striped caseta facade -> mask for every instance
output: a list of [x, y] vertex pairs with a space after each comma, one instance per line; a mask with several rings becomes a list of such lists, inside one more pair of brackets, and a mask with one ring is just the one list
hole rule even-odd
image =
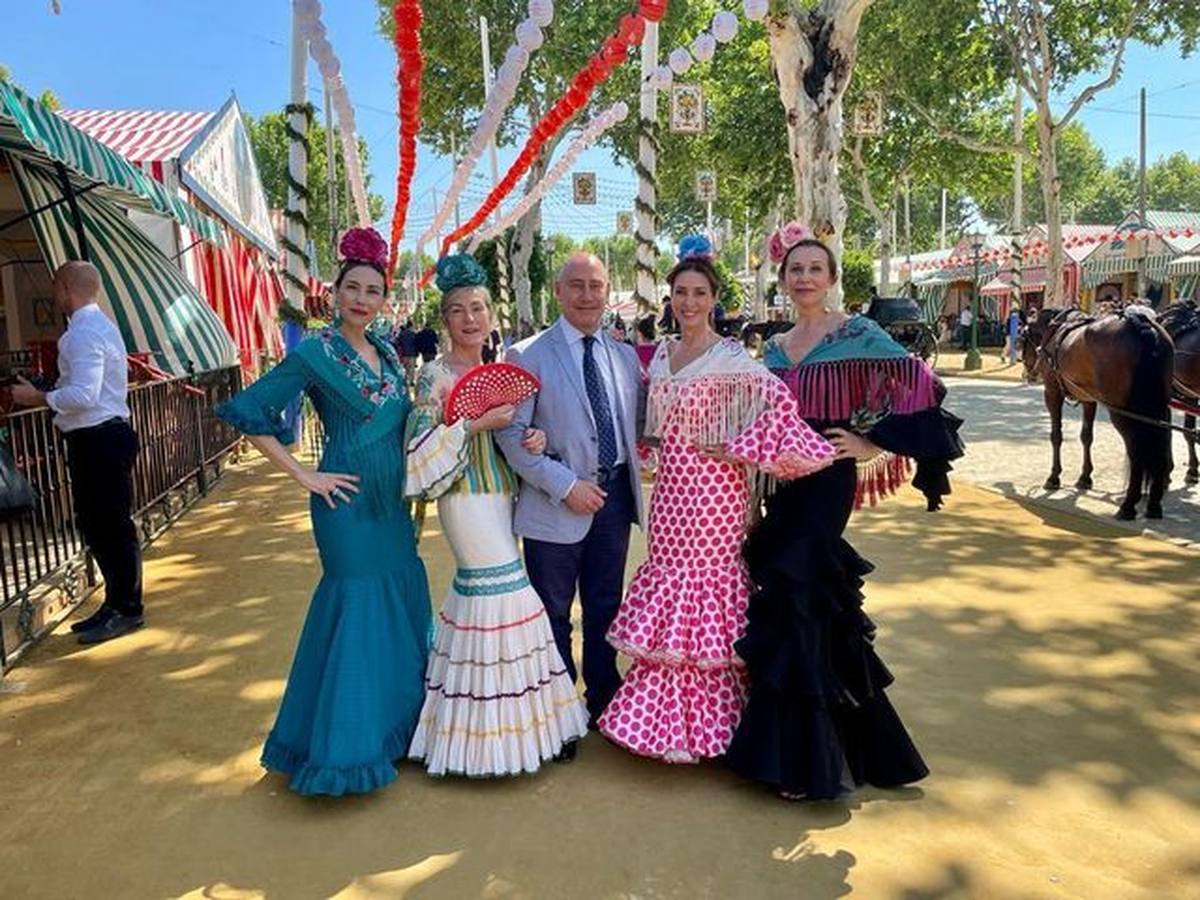
[[[236, 361], [236, 348], [220, 320], [179, 269], [128, 219], [120, 206], [92, 191], [76, 198], [90, 257], [101, 273], [104, 287], [102, 303], [118, 325], [128, 349], [152, 352], [157, 365], [174, 376], [230, 366]], [[27, 210], [50, 207], [33, 218], [35, 234], [51, 269], [81, 256], [71, 212], [66, 204], [56, 203], [63, 191], [56, 174], [11, 152], [8, 159]]]
[[[105, 287], [104, 303], [119, 326], [130, 351], [150, 351], [158, 366], [176, 376], [241, 362], [248, 372], [255, 371], [260, 351], [278, 352], [280, 343], [274, 313], [281, 290], [261, 255], [221, 221], [201, 212], [182, 198], [173, 159], [212, 117], [212, 113], [161, 113], [127, 114], [80, 112], [57, 115], [6, 82], [0, 81], [0, 152], [5, 154], [27, 211], [41, 210], [33, 217], [34, 231], [50, 267], [80, 256], [76, 231], [56, 163], [64, 166], [76, 191], [89, 257], [100, 267]], [[169, 216], [176, 221], [195, 258], [199, 289], [126, 216], [129, 207]], [[105, 143], [81, 129], [82, 125], [102, 130]], [[120, 151], [128, 151], [146, 161], [130, 160]]]

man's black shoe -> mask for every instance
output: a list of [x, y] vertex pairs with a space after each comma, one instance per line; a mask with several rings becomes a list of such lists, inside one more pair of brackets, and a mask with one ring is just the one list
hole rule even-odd
[[91, 616], [71, 624], [70, 629], [72, 632], [78, 634], [92, 629], [100, 625], [117, 612], [112, 607], [105, 605], [101, 605]]
[[79, 634], [78, 643], [85, 645], [99, 644], [128, 634], [141, 628], [144, 623], [143, 615], [129, 616], [114, 613], [98, 626]]
[[576, 757], [577, 753], [578, 741], [572, 741], [563, 745], [559, 752], [552, 757], [553, 761], [557, 763], [571, 763]]

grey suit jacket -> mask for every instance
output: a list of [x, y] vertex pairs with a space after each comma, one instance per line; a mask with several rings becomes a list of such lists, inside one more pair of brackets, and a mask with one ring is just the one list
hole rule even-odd
[[[586, 537], [593, 516], [573, 513], [562, 501], [576, 479], [596, 481], [598, 474], [598, 440], [581, 371], [574, 361], [559, 320], [549, 329], [510, 348], [504, 359], [533, 373], [541, 383], [541, 391], [518, 407], [512, 425], [494, 433], [504, 456], [523, 482], [514, 514], [514, 531], [521, 536], [554, 543], [575, 543]], [[617, 407], [613, 412], [616, 426], [621, 430], [639, 525], [644, 522], [636, 444], [644, 417], [645, 391], [637, 356], [630, 346], [613, 341], [606, 333], [601, 339], [612, 363]], [[531, 426], [546, 432], [547, 446], [543, 455], [532, 455], [521, 447], [522, 434]]]

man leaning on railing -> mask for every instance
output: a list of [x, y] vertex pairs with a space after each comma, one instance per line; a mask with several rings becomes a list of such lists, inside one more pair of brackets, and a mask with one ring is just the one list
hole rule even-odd
[[54, 424], [64, 435], [68, 449], [68, 467], [78, 527], [105, 580], [105, 601], [93, 615], [71, 626], [82, 644], [96, 644], [128, 634], [143, 626], [141, 549], [131, 514], [133, 501], [133, 468], [139, 441], [129, 423], [127, 354], [120, 332], [96, 302], [102, 285], [97, 269], [89, 262], [73, 261], [58, 267], [52, 284], [59, 308], [68, 318], [68, 326], [58, 343], [60, 376], [54, 389], [44, 393], [24, 379], [12, 388], [14, 402], [26, 406], [48, 405], [55, 413]]

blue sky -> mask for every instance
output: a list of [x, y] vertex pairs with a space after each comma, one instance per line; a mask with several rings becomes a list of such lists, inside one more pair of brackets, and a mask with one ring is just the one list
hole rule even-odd
[[[62, 15], [52, 15], [49, 0], [0, 0], [5, 7], [0, 35], [0, 62], [31, 93], [51, 87], [69, 108], [216, 110], [233, 90], [251, 115], [279, 109], [287, 100], [291, 3], [286, 0], [207, 0], [61, 0]], [[1110, 160], [1137, 155], [1137, 91], [1144, 85], [1150, 93], [1149, 146], [1151, 159], [1180, 150], [1200, 156], [1200, 57], [1183, 60], [1175, 46], [1157, 49], [1132, 46], [1121, 82], [1095, 100], [1081, 118]], [[371, 0], [325, 2], [325, 21], [355, 107], [359, 131], [371, 147], [375, 191], [391, 201], [396, 167], [395, 64], [392, 46], [375, 30], [376, 3]], [[598, 172], [599, 198], [595, 207], [576, 207], [570, 202], [568, 179], [549, 195], [545, 208], [548, 229], [579, 237], [613, 233], [616, 211], [631, 208], [636, 185], [631, 171], [615, 166], [607, 149], [590, 150], [575, 167]], [[406, 244], [432, 219], [433, 191], [443, 193], [450, 176], [450, 162], [422, 148], [418, 162]], [[485, 156], [461, 205], [464, 219], [486, 194], [491, 173]], [[497, 65], [511, 38], [492, 34], [493, 57]], [[517, 149], [500, 148], [501, 173]], [[320, 84], [315, 65], [310, 65], [310, 87]], [[323, 101], [318, 91], [309, 98], [318, 105]]]

